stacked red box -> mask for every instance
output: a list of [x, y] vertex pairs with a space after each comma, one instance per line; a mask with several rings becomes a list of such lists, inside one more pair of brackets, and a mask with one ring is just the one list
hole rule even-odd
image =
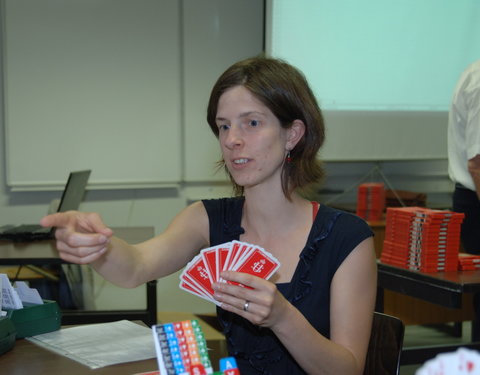
[[408, 207], [396, 208], [388, 207], [386, 214], [386, 224], [385, 237], [381, 257], [381, 262], [403, 268], [425, 272], [456, 271], [458, 267], [458, 258], [460, 242], [460, 227], [463, 220], [464, 214], [447, 211], [436, 210], [420, 207]]
[[470, 254], [460, 253], [458, 259], [458, 269], [461, 270], [480, 270], [480, 255], [474, 255]]
[[356, 214], [366, 220], [373, 221], [377, 221], [382, 220], [385, 208], [385, 189], [383, 183], [363, 183], [358, 186], [357, 193], [357, 205]]

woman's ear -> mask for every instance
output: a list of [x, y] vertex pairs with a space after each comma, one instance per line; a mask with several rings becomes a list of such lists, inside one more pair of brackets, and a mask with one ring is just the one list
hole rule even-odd
[[305, 133], [305, 125], [302, 120], [296, 119], [298, 120], [294, 120], [291, 126], [288, 130], [287, 135], [287, 141], [286, 146], [287, 150], [292, 150], [303, 136]]

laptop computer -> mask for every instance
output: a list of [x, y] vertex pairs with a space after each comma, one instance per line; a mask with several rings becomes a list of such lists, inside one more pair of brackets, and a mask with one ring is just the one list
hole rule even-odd
[[[64, 212], [70, 210], [77, 210], [83, 198], [91, 170], [85, 170], [70, 173], [66, 184], [58, 207], [57, 212]], [[45, 228], [37, 224], [23, 224], [18, 226], [7, 225], [0, 228], [0, 240], [5, 240], [17, 242], [28, 242], [42, 240], [52, 239], [54, 234], [54, 228]]]

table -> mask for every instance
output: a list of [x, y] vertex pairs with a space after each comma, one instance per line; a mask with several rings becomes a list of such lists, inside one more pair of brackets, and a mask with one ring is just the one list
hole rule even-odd
[[[19, 375], [29, 374], [42, 375], [62, 374], [75, 375], [93, 374], [96, 375], [131, 375], [149, 371], [154, 371], [158, 370], [158, 364], [156, 358], [134, 362], [131, 362], [109, 366], [93, 370], [88, 367], [66, 357], [48, 350], [25, 339], [18, 339], [12, 350], [0, 356], [0, 374]], [[215, 369], [219, 368], [219, 360], [228, 355], [224, 336], [202, 318], [191, 313], [162, 311], [158, 313], [158, 319], [159, 323], [166, 323], [170, 322], [197, 319], [201, 326], [206, 339], [210, 358]]]
[[[146, 289], [147, 305], [145, 310], [111, 310], [105, 311], [97, 310], [93, 311], [79, 310], [66, 310], [62, 311], [62, 324], [64, 325], [107, 322], [122, 319], [143, 321], [147, 326], [151, 326], [157, 322], [157, 293], [156, 288], [157, 280], [146, 283]], [[14, 265], [31, 264], [35, 265], [56, 264], [65, 263], [58, 256], [54, 241], [40, 241], [24, 243], [15, 243], [7, 241], [0, 241], [0, 265]], [[154, 233], [153, 227], [119, 227], [112, 228], [117, 236], [130, 243], [135, 243], [143, 241], [152, 237]]]
[[61, 355], [45, 349], [24, 339], [17, 340], [13, 349], [0, 356], [0, 366], [2, 374], [17, 375], [29, 374], [44, 375], [58, 374], [81, 375], [87, 374], [104, 375], [130, 375], [150, 371], [157, 370], [158, 366], [156, 358], [134, 362], [131, 362], [109, 366], [93, 370], [86, 366]]
[[[464, 294], [480, 292], [480, 272], [472, 271], [445, 272], [433, 273], [424, 273], [400, 268], [378, 262], [378, 289], [376, 310], [382, 312], [383, 310], [383, 293], [384, 289], [393, 291], [443, 306], [458, 309], [462, 307], [462, 298]], [[401, 365], [423, 363], [427, 360], [434, 357], [439, 353], [453, 351], [457, 349], [459, 345], [435, 345], [435, 346], [412, 348], [405, 348], [402, 352]], [[472, 324], [472, 342], [468, 344], [463, 344], [460, 346], [480, 350], [480, 328], [475, 320]]]

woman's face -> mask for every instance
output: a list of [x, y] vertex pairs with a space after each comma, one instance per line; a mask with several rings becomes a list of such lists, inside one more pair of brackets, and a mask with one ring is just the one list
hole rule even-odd
[[246, 189], [262, 184], [280, 184], [281, 169], [288, 149], [291, 149], [288, 140], [289, 130], [282, 128], [279, 121], [267, 107], [252, 95], [250, 91], [243, 86], [236, 86], [223, 93], [219, 100], [216, 121], [219, 131], [219, 140], [225, 164], [236, 183]]

